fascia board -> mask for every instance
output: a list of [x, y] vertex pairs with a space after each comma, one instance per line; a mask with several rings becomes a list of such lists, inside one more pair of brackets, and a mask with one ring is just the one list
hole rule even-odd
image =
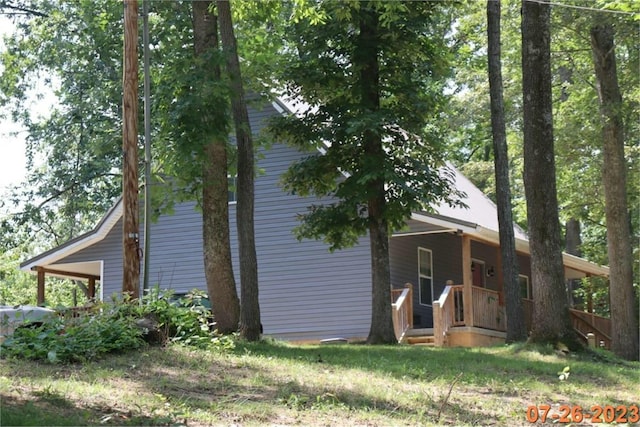
[[50, 265], [61, 259], [71, 255], [96, 243], [104, 239], [117, 222], [122, 217], [122, 201], [121, 198], [92, 231], [73, 239], [62, 245], [45, 252], [20, 264], [20, 270], [31, 272], [34, 267]]

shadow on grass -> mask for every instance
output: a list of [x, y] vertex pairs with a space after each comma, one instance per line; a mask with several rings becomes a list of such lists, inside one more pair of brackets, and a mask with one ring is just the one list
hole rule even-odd
[[235, 350], [236, 354], [249, 353], [263, 356], [310, 362], [318, 361], [332, 365], [389, 375], [398, 378], [408, 378], [421, 381], [439, 379], [449, 383], [462, 371], [461, 383], [478, 386], [484, 386], [491, 380], [510, 381], [525, 384], [535, 382], [540, 382], [550, 385], [559, 384], [558, 373], [566, 366], [572, 366], [571, 383], [580, 386], [591, 387], [595, 385], [603, 387], [618, 387], [628, 374], [634, 372], [640, 378], [640, 364], [621, 361], [603, 363], [588, 353], [571, 355], [556, 359], [556, 361], [533, 360], [526, 357], [526, 353], [537, 355], [535, 351], [520, 346], [495, 348], [441, 348], [410, 346], [327, 345], [299, 346], [290, 346], [284, 343], [264, 341], [257, 343], [240, 343]]
[[133, 426], [176, 426], [174, 421], [166, 417], [152, 417], [141, 415], [137, 415], [117, 410], [113, 408], [79, 405], [57, 393], [48, 392], [38, 393], [36, 399], [25, 400], [9, 395], [0, 394], [0, 399], [2, 406], [0, 413], [0, 425], [4, 427], [19, 426], [83, 426], [104, 425]]
[[[174, 348], [149, 348], [133, 353], [113, 356], [84, 365], [55, 366], [30, 362], [12, 361], [12, 368], [3, 371], [8, 377], [54, 379], [72, 378], [76, 381], [91, 383], [121, 379], [164, 399], [172, 407], [165, 417], [153, 417], [153, 408], [139, 409], [134, 413], [86, 405], [68, 400], [63, 396], [45, 391], [31, 392], [37, 398], [29, 403], [10, 398], [6, 413], [4, 400], [1, 425], [29, 425], [20, 414], [36, 411], [45, 417], [51, 412], [65, 420], [69, 417], [72, 423], [58, 423], [53, 419], [38, 425], [88, 425], [101, 423], [115, 425], [167, 425], [180, 419], [194, 419], [192, 415], [198, 412], [202, 423], [274, 423], [282, 413], [295, 414], [315, 413], [328, 414], [359, 414], [376, 413], [390, 422], [418, 424], [445, 422], [457, 424], [485, 424], [496, 420], [487, 419], [482, 408], [451, 402], [444, 408], [441, 420], [436, 419], [444, 400], [444, 392], [413, 396], [408, 404], [388, 393], [378, 394], [335, 385], [320, 385], [295, 374], [288, 375], [285, 361], [294, 363], [293, 369], [308, 370], [309, 374], [343, 368], [356, 371], [356, 375], [390, 377], [403, 382], [425, 383], [434, 382], [443, 390], [462, 372], [460, 383], [476, 387], [477, 392], [506, 398], [527, 392], [536, 382], [543, 382], [558, 390], [562, 387], [556, 375], [566, 364], [572, 367], [571, 384], [588, 397], [589, 387], [603, 387], [618, 391], [637, 363], [626, 367], [589, 363], [579, 359], [539, 360], [505, 349], [424, 348], [405, 346], [368, 346], [364, 345], [292, 346], [283, 343], [266, 341], [258, 343], [239, 343], [231, 355]], [[135, 404], [124, 402], [122, 407], [135, 408]], [[273, 360], [277, 363], [262, 363], [262, 359]], [[628, 405], [636, 402], [618, 401]], [[456, 385], [453, 396], [459, 391]]]

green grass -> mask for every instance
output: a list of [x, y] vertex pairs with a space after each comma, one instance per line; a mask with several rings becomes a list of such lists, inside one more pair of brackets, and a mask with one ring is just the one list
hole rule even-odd
[[[239, 344], [232, 352], [218, 353], [173, 346], [165, 348], [148, 348], [132, 353], [110, 356], [100, 361], [79, 365], [55, 365], [15, 360], [2, 360], [0, 367], [0, 425], [189, 425], [371, 425], [527, 425], [525, 414], [528, 405], [550, 404], [556, 408], [562, 404], [589, 408], [593, 405], [630, 405], [639, 403], [640, 364], [620, 361], [605, 353], [562, 356], [548, 349], [536, 350], [521, 346], [505, 346], [477, 349], [430, 348], [409, 346], [375, 347], [363, 345], [295, 346], [277, 342], [263, 342], [255, 344]], [[571, 374], [566, 381], [560, 381], [557, 373], [569, 365]]]

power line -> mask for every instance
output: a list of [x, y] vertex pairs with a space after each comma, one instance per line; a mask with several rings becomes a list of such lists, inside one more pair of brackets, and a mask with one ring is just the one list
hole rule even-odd
[[615, 10], [594, 8], [592, 7], [572, 5], [567, 4], [559, 3], [548, 2], [543, 0], [525, 0], [525, 1], [533, 3], [543, 4], [547, 4], [551, 6], [568, 8], [582, 10], [597, 12], [612, 13], [616, 14], [629, 15], [640, 15], [640, 11], [636, 12], [630, 12]]

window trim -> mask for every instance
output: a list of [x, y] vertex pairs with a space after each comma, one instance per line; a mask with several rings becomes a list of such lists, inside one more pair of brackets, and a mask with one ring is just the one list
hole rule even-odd
[[[228, 184], [228, 204], [231, 205], [237, 204], [237, 175], [232, 176], [228, 174], [227, 178]], [[233, 200], [230, 200], [229, 195], [233, 193]], [[233, 191], [230, 190], [231, 186], [233, 186]]]
[[526, 279], [527, 295], [528, 296], [524, 299], [532, 300], [532, 293], [531, 284], [529, 276], [522, 274], [518, 274], [518, 282], [520, 287], [520, 281], [522, 278]]
[[[433, 254], [432, 250], [419, 246], [418, 249], [417, 259], [418, 277], [418, 301], [421, 306], [433, 307], [434, 298], [434, 275]], [[427, 278], [431, 280], [431, 304], [426, 304], [422, 302], [422, 292], [421, 279], [423, 278]], [[431, 269], [431, 276], [426, 276], [421, 273], [421, 265], [420, 261], [421, 251], [423, 251], [429, 254], [430, 265]]]

